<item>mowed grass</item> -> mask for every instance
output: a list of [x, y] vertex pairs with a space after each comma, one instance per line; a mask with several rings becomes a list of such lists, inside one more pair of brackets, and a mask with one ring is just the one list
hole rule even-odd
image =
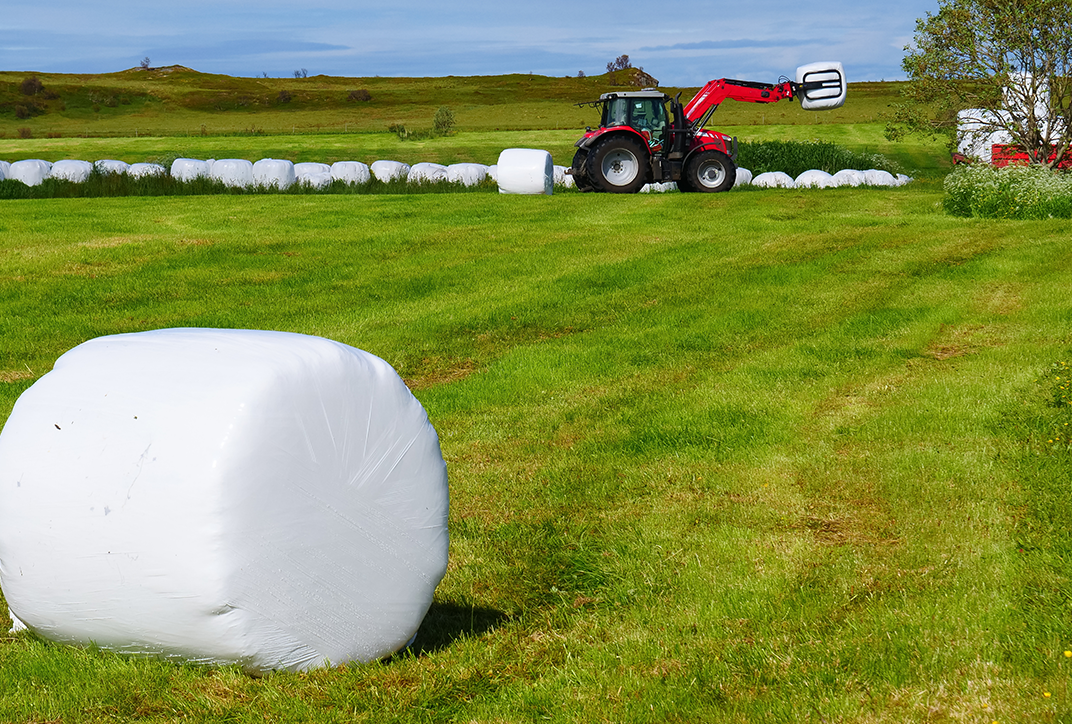
[[330, 337], [382, 356], [409, 382], [440, 434], [451, 485], [451, 562], [413, 649], [384, 662], [262, 678], [52, 645], [24, 633], [0, 638], [0, 721], [427, 722], [779, 722], [1070, 721], [1070, 648], [1070, 453], [1056, 436], [1070, 419], [1054, 402], [1053, 365], [1070, 359], [1072, 255], [1064, 222], [981, 222], [942, 214], [937, 184], [901, 188], [698, 195], [505, 197], [489, 194], [339, 197], [232, 196], [4, 202], [0, 227], [0, 414], [68, 348], [99, 335], [176, 326], [278, 329]]

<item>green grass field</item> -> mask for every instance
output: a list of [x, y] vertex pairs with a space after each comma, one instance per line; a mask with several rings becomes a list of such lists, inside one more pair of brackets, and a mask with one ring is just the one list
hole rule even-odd
[[1070, 359], [1072, 256], [1065, 222], [987, 222], [948, 217], [939, 208], [940, 186], [929, 182], [891, 190], [851, 189], [698, 195], [505, 197], [494, 194], [371, 196], [234, 196], [6, 201], [0, 222], [0, 414], [68, 348], [97, 335], [181, 325], [278, 329], [326, 336], [371, 351], [395, 366], [425, 406], [441, 438], [451, 480], [451, 564], [413, 649], [386, 662], [262, 678], [51, 645], [24, 634], [0, 637], [0, 721], [9, 722], [639, 722], [1072, 722], [1068, 685], [1072, 645], [1069, 406], [1059, 378]]

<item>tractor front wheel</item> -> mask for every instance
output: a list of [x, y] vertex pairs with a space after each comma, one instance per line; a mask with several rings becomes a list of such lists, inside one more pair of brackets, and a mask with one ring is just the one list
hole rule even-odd
[[649, 173], [649, 154], [644, 144], [627, 136], [616, 135], [599, 141], [590, 152], [585, 165], [588, 180], [596, 190], [612, 193], [636, 193], [646, 184]]
[[678, 184], [680, 191], [691, 192], [719, 192], [726, 191], [732, 188], [736, 179], [736, 167], [733, 161], [725, 154], [719, 151], [710, 150], [701, 152], [694, 155], [686, 162], [682, 177]]

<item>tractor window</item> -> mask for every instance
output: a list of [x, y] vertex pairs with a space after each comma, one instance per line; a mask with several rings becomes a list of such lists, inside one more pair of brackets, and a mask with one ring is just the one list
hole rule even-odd
[[609, 100], [605, 103], [602, 126], [607, 127], [628, 125], [627, 119], [629, 108], [629, 103], [627, 99], [621, 98]]

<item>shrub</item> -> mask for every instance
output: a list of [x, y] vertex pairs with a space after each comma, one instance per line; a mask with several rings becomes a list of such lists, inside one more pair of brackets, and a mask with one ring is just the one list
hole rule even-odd
[[277, 101], [280, 103], [289, 103], [292, 99], [292, 95], [289, 91], [284, 89], [278, 92]]
[[20, 91], [23, 95], [32, 96], [36, 95], [44, 89], [42, 82], [35, 76], [30, 76], [23, 80], [20, 86]]
[[358, 89], [356, 90], [350, 90], [348, 98], [351, 101], [362, 101], [364, 102], [371, 101], [371, 93], [366, 89]]
[[21, 127], [17, 130], [19, 138], [25, 139], [29, 139], [33, 137], [32, 130], [27, 127]]
[[437, 110], [433, 118], [433, 128], [436, 134], [441, 135], [448, 135], [453, 129], [455, 125], [455, 117], [453, 112], [448, 106], [440, 106]]
[[31, 117], [33, 115], [30, 111], [28, 106], [19, 104], [15, 106], [15, 115], [17, 119], [23, 120]]
[[1037, 165], [1011, 165], [1001, 168], [986, 164], [960, 164], [945, 178], [943, 206], [952, 215], [969, 217], [1023, 219], [1072, 218], [1072, 176]]
[[397, 123], [393, 123], [388, 126], [388, 132], [395, 134], [401, 140], [405, 140], [409, 135], [405, 125]]

